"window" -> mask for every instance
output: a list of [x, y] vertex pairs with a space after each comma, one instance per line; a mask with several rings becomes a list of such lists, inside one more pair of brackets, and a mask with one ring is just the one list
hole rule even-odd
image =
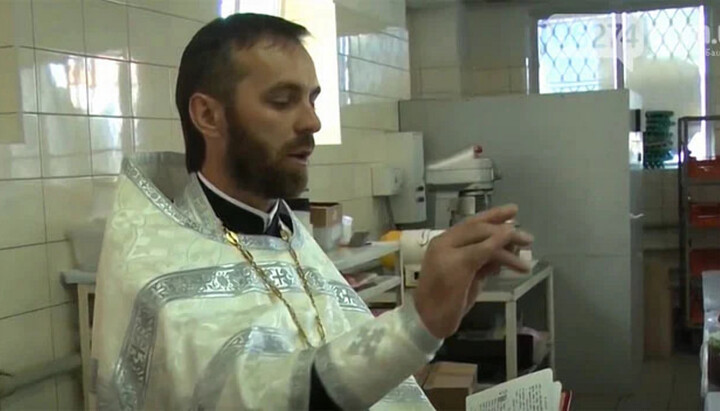
[[615, 76], [612, 59], [603, 58], [599, 44], [596, 28], [603, 28], [613, 23], [613, 14], [594, 16], [560, 16], [540, 21], [538, 25], [538, 40], [540, 71], [539, 83], [540, 93], [553, 93], [591, 91], [615, 88]]
[[[642, 96], [644, 110], [672, 110], [676, 117], [691, 115], [704, 115], [706, 103], [705, 88], [706, 73], [705, 52], [705, 28], [703, 7], [687, 7], [627, 13], [612, 13], [589, 15], [556, 15], [538, 22], [539, 91], [543, 93], [574, 92], [607, 89], [628, 88], [637, 92]], [[690, 150], [699, 158], [706, 158], [710, 150], [712, 138], [703, 127], [690, 140]], [[677, 156], [669, 163], [677, 163]]]

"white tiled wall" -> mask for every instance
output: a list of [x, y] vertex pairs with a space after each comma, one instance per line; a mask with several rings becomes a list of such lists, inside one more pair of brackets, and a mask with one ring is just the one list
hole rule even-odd
[[[1, 0], [0, 5], [0, 184], [0, 339], [0, 371], [17, 372], [78, 351], [77, 330], [77, 312], [72, 291], [61, 284], [59, 272], [75, 265], [70, 245], [65, 238], [66, 230], [90, 216], [94, 201], [110, 192], [124, 154], [145, 150], [184, 150], [178, 117], [173, 106], [176, 70], [183, 47], [201, 25], [216, 16], [217, 0], [189, 1], [148, 0], [127, 2], [100, 0]], [[19, 392], [0, 402], [0, 409], [78, 409], [83, 407], [78, 375], [70, 374]]]
[[525, 63], [530, 51], [530, 15], [527, 7], [474, 5], [458, 2], [444, 7], [412, 10], [409, 15], [409, 25], [411, 33], [411, 62], [413, 97], [423, 98], [510, 94], [526, 94], [528, 90], [527, 72]]
[[0, 45], [8, 45], [29, 46], [33, 46], [32, 17], [32, 6], [30, 1], [22, 0], [5, 0], [0, 3]]
[[412, 75], [412, 97], [437, 97], [460, 96], [462, 92], [462, 53], [460, 40], [463, 5], [457, 4], [441, 8], [410, 10], [408, 14], [408, 27], [412, 35], [410, 39], [410, 56]]
[[[59, 282], [59, 271], [75, 264], [65, 231], [89, 216], [98, 197], [108, 197], [123, 154], [152, 150], [184, 150], [181, 131], [173, 100], [177, 67], [183, 47], [201, 25], [216, 16], [218, 0], [188, 1], [162, 0], [1, 0], [0, 9], [0, 125], [0, 275], [0, 369], [13, 373], [77, 350], [74, 295]], [[348, 45], [339, 49], [343, 145], [318, 147], [312, 161], [311, 199], [341, 201], [347, 213], [355, 217], [355, 228], [379, 234], [386, 222], [383, 202], [370, 196], [369, 180], [370, 164], [385, 160], [385, 142], [398, 130], [396, 101], [410, 97], [409, 49], [404, 0], [371, 1], [337, 0], [338, 43]], [[82, 405], [78, 376], [69, 375], [26, 389], [0, 402], [0, 409], [78, 409]]]
[[530, 32], [531, 20], [528, 8], [521, 6], [493, 7], [485, 7], [481, 5], [469, 5], [465, 8], [462, 41], [464, 64], [463, 94], [467, 96], [481, 95], [524, 94], [528, 92], [525, 61], [530, 54]]
[[370, 1], [348, 0], [336, 0], [338, 42], [338, 60], [341, 112], [342, 146], [318, 146], [311, 160], [310, 179], [310, 197], [312, 201], [339, 201], [343, 206], [344, 213], [354, 217], [354, 229], [370, 231], [376, 237], [388, 226], [383, 200], [372, 197], [369, 182], [371, 164], [385, 161], [385, 141], [398, 131], [397, 101], [410, 98], [409, 44], [406, 25], [404, 0]]
[[128, 28], [128, 8], [123, 5], [111, 3], [101, 0], [85, 0], [83, 5], [84, 21], [85, 50], [88, 55], [125, 60], [129, 59]]

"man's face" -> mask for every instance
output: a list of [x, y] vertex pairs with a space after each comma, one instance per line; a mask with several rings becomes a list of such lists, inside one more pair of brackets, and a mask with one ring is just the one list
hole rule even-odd
[[228, 172], [240, 189], [247, 190], [267, 198], [288, 198], [298, 196], [306, 186], [308, 178], [308, 160], [314, 148], [314, 134], [321, 128], [320, 122], [315, 113], [314, 103], [320, 91], [312, 59], [301, 44], [266, 41], [259, 42], [251, 48], [235, 52], [235, 63], [243, 72], [243, 78], [236, 84], [234, 101], [225, 110], [228, 126], [225, 165]]

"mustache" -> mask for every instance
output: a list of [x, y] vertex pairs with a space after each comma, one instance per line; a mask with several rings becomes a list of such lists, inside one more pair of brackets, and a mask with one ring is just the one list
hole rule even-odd
[[291, 153], [300, 150], [307, 149], [311, 150], [315, 148], [315, 142], [313, 134], [306, 134], [298, 137], [291, 142], [287, 143], [283, 151], [286, 153]]

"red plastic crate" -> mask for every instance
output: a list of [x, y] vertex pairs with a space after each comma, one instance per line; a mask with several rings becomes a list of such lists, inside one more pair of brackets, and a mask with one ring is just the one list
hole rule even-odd
[[695, 203], [690, 205], [690, 221], [692, 226], [697, 227], [720, 227], [720, 203]]
[[691, 325], [699, 326], [703, 324], [704, 320], [704, 316], [702, 296], [700, 296], [695, 293], [691, 293], [690, 300], [690, 321]]
[[716, 158], [707, 160], [697, 160], [693, 157], [689, 157], [688, 168], [688, 174], [691, 178], [704, 179], [720, 179], [720, 158]]
[[696, 249], [690, 251], [689, 259], [691, 276], [696, 277], [700, 277], [704, 271], [715, 270], [720, 270], [720, 249]]

